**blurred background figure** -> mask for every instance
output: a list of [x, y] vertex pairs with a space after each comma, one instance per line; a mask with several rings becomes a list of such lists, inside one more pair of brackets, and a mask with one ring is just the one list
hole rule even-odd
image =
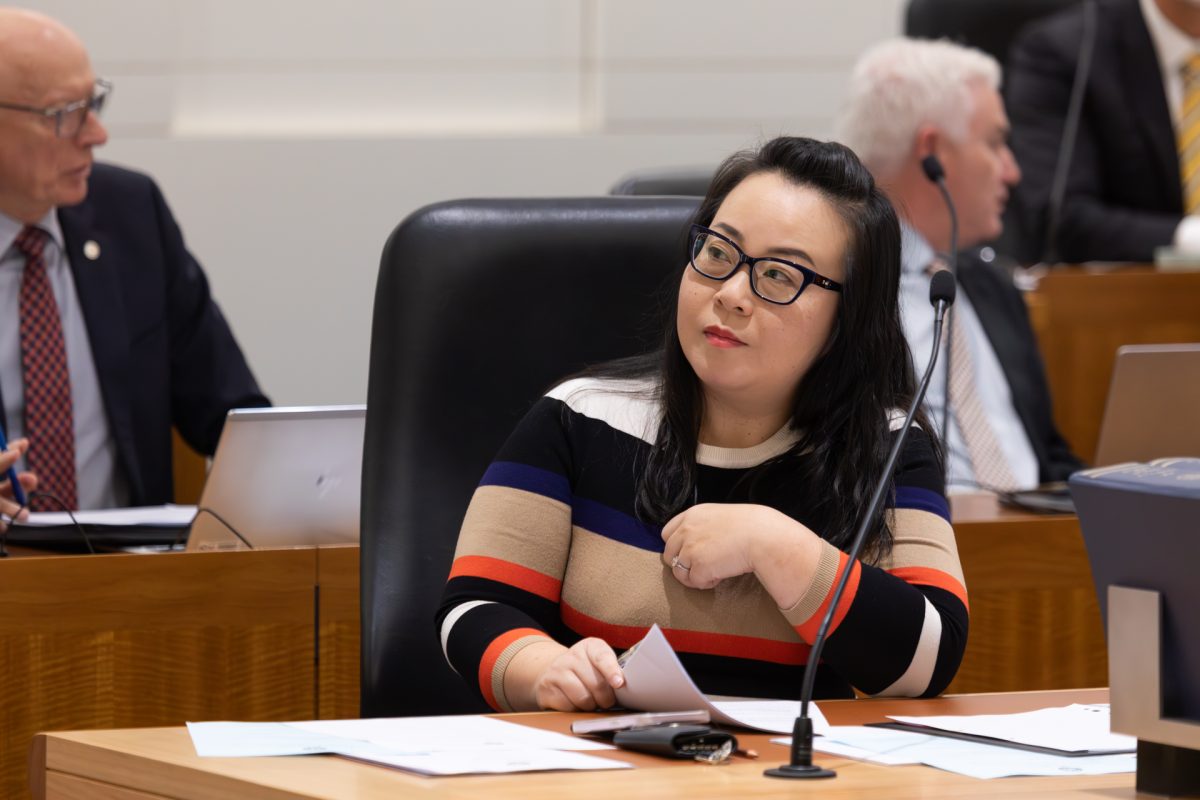
[[[990, 251], [975, 246], [998, 237], [1009, 192], [1022, 179], [1008, 143], [1009, 124], [999, 92], [1001, 70], [995, 59], [979, 51], [943, 41], [896, 39], [872, 47], [856, 64], [836, 136], [852, 147], [876, 176], [901, 216], [903, 239], [901, 290], [903, 323], [915, 361], [923, 364], [932, 346], [932, 310], [928, 301], [929, 276], [934, 269], [955, 269], [961, 290], [952, 315], [950, 355], [933, 379], [926, 399], [933, 419], [941, 424], [948, 395], [950, 407], [946, 446], [950, 487], [1011, 491], [1062, 479], [1081, 466], [1055, 426], [1043, 367], [1024, 304], [1007, 271]], [[945, 186], [957, 209], [959, 254], [951, 264], [951, 217], [937, 185], [927, 175], [922, 161], [933, 155], [945, 171]]]

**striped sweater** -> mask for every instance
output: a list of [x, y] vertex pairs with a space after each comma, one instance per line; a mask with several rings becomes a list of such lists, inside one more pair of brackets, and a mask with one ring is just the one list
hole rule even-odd
[[[809, 589], [794, 607], [780, 610], [752, 573], [726, 580], [710, 591], [680, 585], [662, 562], [661, 528], [641, 522], [634, 513], [638, 471], [655, 439], [660, 409], [637, 384], [583, 378], [564, 383], [539, 400], [512, 434], [480, 482], [467, 511], [437, 620], [445, 653], [450, 665], [496, 710], [511, 710], [503, 691], [504, 669], [521, 648], [548, 636], [567, 646], [587, 636], [601, 637], [619, 652], [638, 641], [657, 622], [700, 689], [709, 694], [768, 697], [797, 697], [809, 648], [848, 557], [826, 542]], [[894, 480], [894, 503], [887, 515], [895, 546], [875, 565], [855, 561], [817, 672], [817, 697], [851, 697], [853, 687], [868, 694], [935, 695], [952, 680], [966, 644], [967, 598], [940, 474], [926, 433], [915, 428], [907, 439]], [[767, 441], [745, 450], [698, 446], [697, 502], [755, 502], [778, 508], [820, 535], [823, 523], [806, 510], [826, 487], [787, 486], [785, 491], [744, 480], [752, 468], [789, 450], [797, 436], [786, 427]]]

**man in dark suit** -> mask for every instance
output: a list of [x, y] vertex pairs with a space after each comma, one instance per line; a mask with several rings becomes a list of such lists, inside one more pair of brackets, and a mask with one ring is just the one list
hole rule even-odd
[[931, 418], [941, 425], [948, 381], [950, 406], [946, 446], [950, 488], [1025, 489], [1062, 479], [1081, 466], [1055, 427], [1044, 370], [1021, 295], [993, 256], [972, 248], [999, 236], [1008, 193], [1022, 175], [1007, 145], [1008, 123], [999, 93], [1000, 69], [995, 60], [982, 52], [947, 42], [900, 39], [878, 44], [858, 61], [838, 126], [839, 136], [863, 159], [895, 205], [901, 218], [903, 239], [901, 291], [902, 316], [915, 363], [925, 364], [932, 347], [933, 311], [928, 300], [930, 273], [950, 266], [951, 218], [937, 186], [926, 177], [921, 161], [934, 155], [944, 169], [946, 187], [957, 208], [960, 255], [956, 265], [960, 291], [947, 329], [953, 340], [949, 358], [944, 351], [927, 395]]
[[[157, 186], [145, 175], [93, 162], [92, 150], [108, 139], [98, 115], [110, 87], [95, 77], [82, 43], [64, 26], [40, 14], [0, 8], [0, 418], [44, 490], [72, 508], [156, 504], [172, 500], [171, 426], [200, 453], [213, 454], [228, 409], [267, 405], [226, 322], [212, 298], [203, 271], [184, 245], [181, 233]], [[12, 513], [13, 505], [0, 495], [0, 511]]]
[[[1155, 248], [1175, 244], [1194, 247], [1200, 238], [1195, 205], [1200, 198], [1200, 173], [1190, 205], [1183, 185], [1177, 132], [1184, 134], [1185, 69], [1200, 36], [1200, 6], [1186, 0], [1095, 0], [1093, 52], [1073, 154], [1050, 257], [1062, 261], [1153, 261]], [[1027, 176], [1015, 197], [1023, 228], [1046, 243], [1051, 194], [1076, 68], [1087, 29], [1082, 5], [1030, 25], [1015, 42], [1007, 65], [1007, 99], [1013, 126], [1012, 147]]]

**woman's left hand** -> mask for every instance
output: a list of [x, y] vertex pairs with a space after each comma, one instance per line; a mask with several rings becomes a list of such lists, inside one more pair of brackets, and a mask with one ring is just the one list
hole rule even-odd
[[684, 511], [667, 522], [662, 531], [665, 546], [662, 558], [677, 581], [690, 588], [711, 589], [724, 579], [754, 572], [781, 608], [791, 607], [808, 587], [819, 556], [820, 541], [810, 530], [781, 512], [766, 506], [751, 504], [714, 504], [697, 505]]

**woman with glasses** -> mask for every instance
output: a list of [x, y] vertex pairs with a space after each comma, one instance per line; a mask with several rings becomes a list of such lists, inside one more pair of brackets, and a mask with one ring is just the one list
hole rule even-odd
[[966, 596], [930, 424], [919, 414], [892, 479], [889, 508], [870, 533], [862, 560], [849, 564], [845, 554], [915, 389], [912, 368], [897, 310], [900, 238], [895, 212], [853, 154], [841, 145], [785, 136], [729, 158], [717, 172], [690, 231], [675, 307], [660, 351], [599, 367], [555, 387], [530, 410], [487, 471], [467, 511], [438, 621], [447, 658], [459, 674], [497, 710], [586, 709], [611, 706], [623, 679], [616, 653], [636, 643], [656, 622], [701, 690], [715, 695], [797, 697], [807, 653], [841, 570], [852, 570], [817, 675], [817, 697], [850, 697], [853, 687], [870, 694], [934, 695], [951, 682], [962, 655], [967, 631]]

